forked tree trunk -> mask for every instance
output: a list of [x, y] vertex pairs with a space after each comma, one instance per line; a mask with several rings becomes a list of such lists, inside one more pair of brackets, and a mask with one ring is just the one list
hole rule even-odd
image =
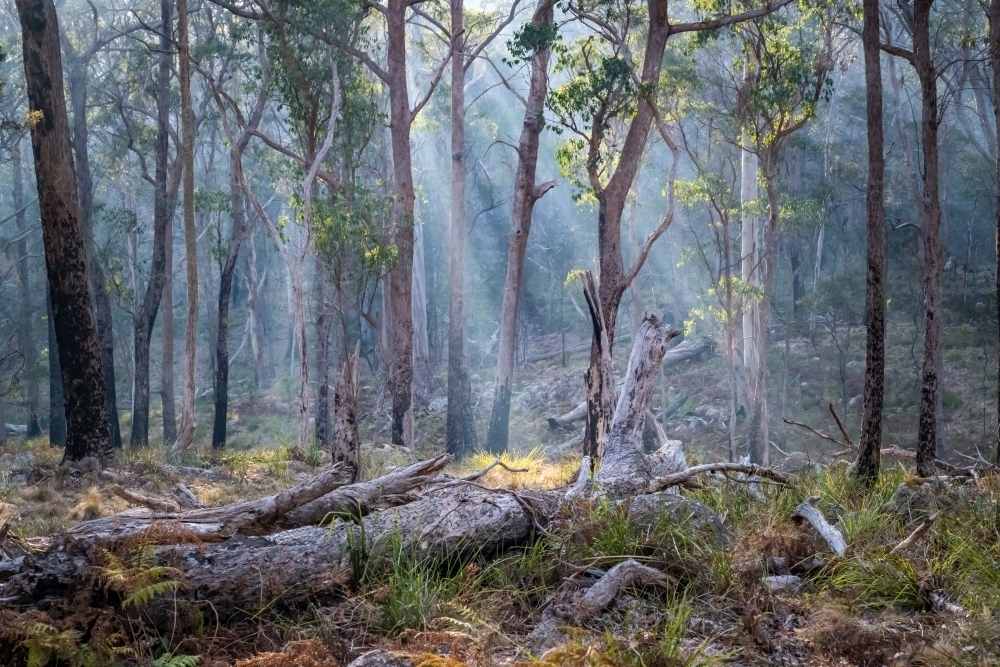
[[939, 190], [937, 71], [933, 63], [930, 38], [930, 16], [933, 0], [915, 0], [913, 8], [913, 44], [914, 66], [921, 86], [921, 142], [924, 156], [922, 208], [923, 212], [922, 229], [924, 260], [922, 283], [923, 293], [924, 345], [917, 451], [917, 473], [922, 476], [933, 476], [937, 444], [937, 430], [939, 426], [936, 417], [938, 399], [942, 328], [941, 288], [942, 258], [940, 236], [941, 214]]
[[451, 0], [451, 196], [449, 267], [448, 389], [446, 431], [446, 452], [456, 456], [462, 456], [473, 451], [478, 444], [472, 409], [471, 387], [466, 352], [465, 282], [466, 284], [468, 230], [466, 217], [465, 104], [465, 73], [467, 36], [464, 26], [464, 0]]
[[879, 0], [864, 0], [863, 13], [863, 43], [865, 66], [868, 151], [867, 220], [866, 360], [863, 410], [858, 457], [853, 473], [870, 484], [877, 480], [879, 474], [884, 394], [885, 339], [885, 255], [883, 183], [885, 166], [884, 154], [882, 82], [880, 54]]
[[79, 192], [81, 224], [88, 256], [87, 260], [88, 276], [95, 306], [95, 312], [107, 398], [113, 444], [116, 449], [122, 449], [122, 439], [117, 407], [116, 378], [114, 363], [113, 319], [108, 284], [100, 259], [93, 230], [93, 209], [94, 185], [89, 160], [89, 129], [86, 113], [88, 90], [89, 58], [73, 57], [67, 77], [73, 114], [73, 124], [72, 141]]
[[[195, 226], [194, 148], [195, 124], [191, 94], [191, 67], [190, 62], [187, 0], [176, 0], [178, 12], [178, 29], [177, 33], [182, 135], [181, 146], [181, 156], [183, 163], [183, 209], [187, 295], [187, 315], [185, 345], [185, 381], [182, 399], [182, 410], [181, 427], [178, 436], [178, 445], [183, 449], [189, 448], [193, 440], [196, 421], [194, 406], [195, 400], [196, 342], [198, 306], [198, 281], [197, 242]], [[227, 287], [231, 286], [231, 276]]]
[[[524, 260], [535, 202], [555, 184], [549, 183], [536, 187], [535, 178], [540, 134], [544, 127], [543, 109], [547, 90], [550, 49], [547, 45], [533, 54], [531, 65], [531, 76], [523, 124], [518, 147], [518, 161], [515, 175], [511, 233], [508, 237], [507, 263], [504, 283], [498, 355], [493, 402], [487, 438], [487, 448], [491, 453], [498, 454], [507, 451], [509, 436], [509, 420], [511, 393], [516, 346], [516, 328], [518, 316], [518, 304], [523, 274]], [[531, 21], [539, 29], [553, 25], [553, 0], [540, 0]]]
[[360, 448], [357, 417], [358, 411], [358, 361], [360, 350], [360, 340], [353, 354], [347, 357], [338, 376], [334, 397], [334, 419], [332, 449], [332, 463], [341, 463], [350, 474], [351, 483], [357, 481], [359, 470], [358, 455]]
[[93, 456], [106, 463], [113, 461], [114, 456], [96, 325], [87, 282], [86, 253], [79, 215], [78, 190], [73, 166], [60, 51], [60, 34], [54, 5], [51, 0], [18, 0], [17, 5], [21, 23], [26, 85], [30, 107], [41, 116], [31, 129], [36, 178], [54, 325], [65, 397], [68, 432], [65, 457], [71, 461]]
[[[135, 315], [134, 350], [135, 369], [130, 446], [136, 448], [148, 446], [150, 382], [149, 376], [150, 346], [152, 331], [162, 297], [166, 266], [165, 255], [171, 218], [170, 203], [168, 199], [168, 146], [171, 62], [172, 58], [171, 37], [167, 29], [160, 33], [157, 91], [157, 124], [155, 152], [153, 251], [149, 277], [145, 294]], [[160, 0], [161, 26], [171, 26], [172, 9], [170, 0]]]

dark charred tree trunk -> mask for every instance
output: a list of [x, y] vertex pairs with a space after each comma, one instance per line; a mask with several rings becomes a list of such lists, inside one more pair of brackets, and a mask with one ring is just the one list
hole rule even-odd
[[58, 349], [52, 311], [51, 300], [47, 289], [46, 299], [48, 318], [48, 337], [49, 353], [48, 357], [49, 375], [49, 442], [52, 447], [66, 447], [67, 435], [67, 428], [64, 395]]
[[68, 81], [73, 117], [72, 140], [79, 194], [81, 226], [86, 246], [88, 278], [95, 306], [95, 312], [113, 444], [116, 449], [122, 449], [122, 441], [117, 404], [112, 311], [106, 276], [101, 263], [93, 230], [94, 183], [89, 160], [89, 127], [86, 115], [88, 88], [88, 70], [90, 49], [83, 56], [77, 55], [69, 58]]
[[[132, 425], [130, 447], [144, 447], [148, 445], [150, 384], [149, 371], [151, 334], [160, 305], [165, 277], [165, 249], [172, 213], [168, 195], [168, 146], [171, 62], [173, 57], [170, 30], [163, 30], [160, 34], [157, 99], [157, 125], [155, 155], [153, 253], [149, 279], [143, 299], [135, 318], [135, 372]], [[161, 26], [171, 26], [172, 6], [170, 0], [160, 0]]]
[[18, 348], [23, 356], [25, 373], [28, 404], [26, 438], [33, 438], [42, 435], [39, 420], [39, 386], [38, 355], [33, 333], [34, 309], [30, 290], [26, 216], [23, 186], [23, 167], [19, 144], [12, 152], [12, 197], [16, 215], [16, 233], [19, 240], [14, 244], [18, 282], [19, 308], [17, 332]]
[[914, 66], [921, 86], [921, 131], [924, 161], [922, 206], [923, 222], [922, 232], [924, 249], [923, 284], [924, 353], [922, 366], [917, 455], [917, 473], [922, 476], [933, 476], [938, 426], [936, 415], [939, 387], [939, 357], [942, 353], [941, 338], [942, 331], [941, 284], [942, 263], [940, 238], [941, 212], [939, 197], [939, 170], [937, 74], [932, 58], [930, 36], [930, 16], [933, 0], [913, 0], [913, 44]]
[[317, 294], [316, 340], [316, 363], [317, 381], [315, 412], [315, 434], [317, 447], [324, 450], [330, 447], [330, 411], [329, 388], [330, 338], [333, 320], [332, 308], [328, 298], [329, 280], [324, 263], [317, 259], [316, 266], [315, 286]]
[[111, 462], [114, 457], [96, 324], [88, 287], [86, 253], [80, 222], [78, 191], [72, 159], [70, 136], [63, 84], [59, 29], [54, 4], [49, 0], [18, 0], [17, 6], [21, 22], [26, 84], [30, 108], [42, 116], [31, 130], [50, 295], [64, 391], [67, 422], [66, 458], [74, 461], [93, 455], [103, 462]]
[[880, 51], [879, 0], [864, 0], [863, 42], [867, 99], [868, 170], [867, 193], [867, 282], [866, 305], [866, 362], [863, 411], [858, 458], [854, 473], [871, 484], [879, 475], [884, 393], [885, 361], [885, 251], [883, 181], [885, 169]]
[[446, 431], [446, 452], [459, 457], [474, 450], [477, 444], [466, 350], [465, 284], [466, 280], [468, 235], [465, 194], [466, 178], [465, 143], [465, 80], [467, 36], [464, 27], [464, 0], [451, 0], [451, 7], [451, 187], [451, 218], [449, 262], [448, 397]]
[[[487, 449], [495, 455], [506, 451], [508, 446], [511, 391], [515, 358], [519, 294], [523, 277], [524, 261], [535, 202], [555, 184], [549, 183], [536, 187], [535, 178], [540, 134], [544, 127], [543, 109], [547, 91], [550, 48], [547, 44], [532, 55], [531, 76], [522, 130], [518, 147], [518, 161], [515, 179], [512, 226], [508, 239], [508, 247], [494, 397], [487, 439]], [[540, 0], [531, 22], [537, 26], [552, 26], [554, 13], [552, 0]]]
[[[988, 13], [989, 23], [989, 55], [992, 68], [992, 100], [997, 133], [995, 135], [1000, 141], [1000, 0], [991, 0]], [[1000, 147], [995, 154], [997, 179], [996, 208], [996, 264], [997, 271], [995, 281], [998, 312], [1000, 312]], [[996, 461], [1000, 465], [1000, 374], [998, 374], [998, 411]]]
[[333, 463], [343, 463], [350, 472], [352, 482], [357, 480], [359, 470], [358, 459], [360, 444], [357, 419], [358, 405], [358, 361], [360, 350], [360, 340], [353, 354], [345, 359], [336, 384], [334, 398], [334, 416], [332, 458]]

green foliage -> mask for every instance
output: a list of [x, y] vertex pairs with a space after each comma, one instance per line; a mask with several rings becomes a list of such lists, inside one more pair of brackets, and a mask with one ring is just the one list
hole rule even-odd
[[179, 574], [177, 569], [157, 564], [156, 545], [148, 544], [141, 546], [131, 557], [124, 559], [106, 549], [103, 552], [106, 562], [104, 566], [96, 568], [99, 578], [106, 587], [123, 595], [122, 608], [127, 609], [132, 606], [143, 607], [157, 597], [174, 592], [180, 587], [180, 582], [172, 578]]
[[551, 23], [540, 23], [528, 22], [517, 29], [512, 37], [507, 43], [507, 47], [510, 57], [504, 57], [503, 62], [511, 67], [515, 67], [533, 57], [539, 53], [553, 48], [560, 38], [557, 26]]
[[191, 655], [174, 655], [169, 653], [161, 656], [153, 661], [154, 667], [197, 667], [201, 660], [199, 656]]

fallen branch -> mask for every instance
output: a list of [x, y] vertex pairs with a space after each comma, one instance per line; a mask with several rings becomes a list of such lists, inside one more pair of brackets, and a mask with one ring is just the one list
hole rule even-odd
[[[880, 451], [881, 456], [886, 457], [899, 459], [916, 460], [916, 456], [915, 452], [904, 450], [895, 445], [889, 448], [882, 448]], [[967, 469], [963, 469], [938, 459], [934, 459], [935, 466], [951, 474], [964, 474], [968, 475]]]
[[787, 418], [783, 418], [782, 421], [787, 424], [797, 426], [805, 429], [822, 439], [832, 442], [842, 447], [846, 446], [846, 444], [830, 436], [823, 433], [804, 423], [793, 420]]
[[828, 403], [828, 409], [835, 421], [849, 448], [853, 448], [854, 446], [852, 441], [845, 427], [835, 409], [832, 403]]
[[168, 513], [174, 513], [182, 511], [179, 503], [175, 501], [148, 496], [127, 490], [117, 484], [110, 489], [113, 494], [132, 504], [146, 507], [155, 512]]
[[673, 486], [684, 484], [699, 474], [711, 472], [733, 472], [742, 473], [751, 476], [756, 475], [783, 484], [788, 484], [788, 478], [770, 469], [746, 464], [726, 462], [721, 462], [694, 466], [680, 472], [655, 479], [650, 482], [645, 493], [654, 493]]
[[906, 538], [894, 547], [890, 552], [891, 554], [906, 550], [912, 546], [924, 536], [930, 530], [940, 513], [934, 513], [928, 517]]
[[577, 474], [576, 480], [566, 493], [566, 499], [585, 497], [590, 494], [593, 485], [592, 484], [591, 472], [593, 463], [592, 458], [588, 456], [584, 456], [581, 461], [581, 465]]
[[842, 556], [846, 553], [847, 545], [840, 531], [828, 522], [820, 511], [816, 508], [815, 503], [819, 500], [819, 496], [810, 496], [793, 511], [793, 518], [807, 521], [824, 539], [832, 551], [838, 556]]
[[529, 472], [529, 468], [513, 468], [504, 463], [499, 459], [495, 459], [492, 463], [482, 470], [471, 474], [461, 479], [464, 481], [474, 481], [482, 478], [483, 477], [496, 467], [501, 467], [507, 471], [513, 473], [520, 473]]
[[664, 587], [670, 584], [670, 578], [662, 572], [648, 566], [641, 564], [631, 558], [614, 566], [592, 586], [588, 589], [579, 602], [576, 609], [577, 620], [586, 620], [592, 618], [607, 608], [622, 589], [640, 585], [652, 585]]

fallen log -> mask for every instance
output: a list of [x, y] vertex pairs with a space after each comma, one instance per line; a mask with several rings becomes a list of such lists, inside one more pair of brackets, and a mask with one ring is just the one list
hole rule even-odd
[[[222, 622], [236, 614], [251, 615], [272, 604], [291, 606], [340, 594], [361, 573], [354, 568], [375, 566], [379, 559], [400, 552], [418, 562], [431, 563], [480, 555], [488, 556], [508, 546], [527, 542], [534, 530], [534, 519], [513, 493], [484, 491], [467, 484], [441, 493], [429, 492], [424, 498], [401, 507], [378, 510], [359, 523], [337, 522], [331, 527], [305, 527], [265, 536], [237, 535], [220, 544], [189, 544], [161, 545], [155, 549], [159, 560], [176, 568], [179, 583], [176, 600], [210, 604]], [[33, 605], [50, 598], [91, 593], [91, 551], [60, 544], [42, 554], [26, 554], [20, 572], [0, 586], [0, 597], [22, 605]], [[553, 498], [543, 505], [542, 514], [556, 511], [557, 495], [549, 494]], [[173, 598], [162, 603], [168, 606], [176, 603]]]
[[738, 463], [721, 462], [717, 463], [707, 464], [689, 467], [685, 470], [676, 473], [653, 479], [647, 487], [647, 493], [654, 493], [678, 485], [683, 485], [700, 474], [712, 472], [728, 472], [741, 473], [748, 476], [757, 476], [769, 479], [780, 484], [786, 484], [790, 481], [784, 476], [772, 470], [754, 465], [749, 465]]

